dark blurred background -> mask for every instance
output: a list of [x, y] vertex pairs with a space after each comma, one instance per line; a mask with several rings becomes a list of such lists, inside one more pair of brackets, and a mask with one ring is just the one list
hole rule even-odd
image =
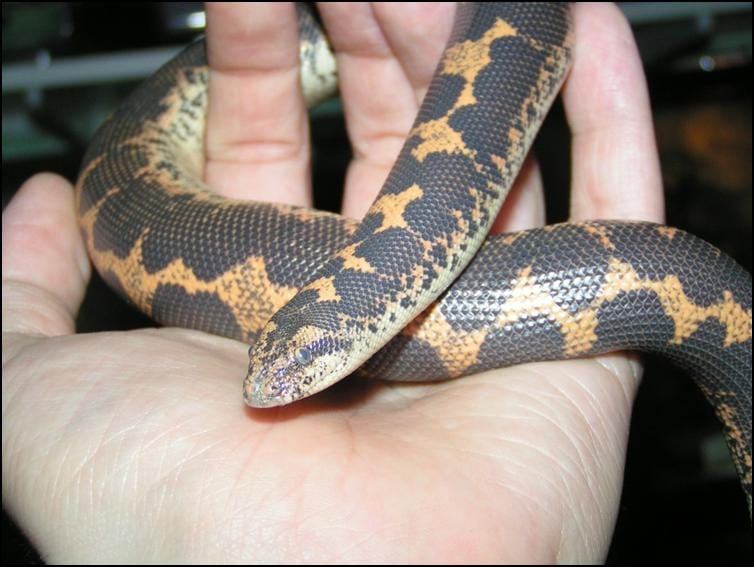
[[[134, 86], [204, 29], [204, 15], [201, 2], [153, 3], [87, 3], [3, 2], [2, 7], [2, 109], [3, 207], [26, 178], [42, 170], [56, 171], [74, 182], [85, 147], [97, 126]], [[654, 3], [626, 2], [619, 4], [632, 23], [648, 75], [665, 183], [668, 223], [697, 234], [723, 249], [751, 271], [751, 2]], [[743, 497], [714, 413], [685, 375], [660, 359], [648, 359], [645, 379], [635, 407], [620, 514], [608, 563], [669, 561], [751, 563], [751, 527]], [[316, 206], [337, 211], [345, 169], [350, 155], [339, 101], [330, 101], [312, 112]], [[562, 107], [551, 113], [535, 146], [546, 182], [550, 223], [567, 217], [570, 147]], [[78, 321], [82, 331], [154, 325], [118, 300], [95, 276]], [[43, 562], [13, 522], [5, 513], [2, 532], [3, 564], [34, 564]]]

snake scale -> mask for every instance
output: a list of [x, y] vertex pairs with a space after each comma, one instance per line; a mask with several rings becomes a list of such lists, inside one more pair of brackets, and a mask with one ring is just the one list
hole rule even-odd
[[[203, 40], [195, 42], [146, 81], [101, 127], [87, 151], [77, 187], [77, 211], [90, 256], [101, 275], [118, 293], [162, 324], [190, 327], [252, 343], [244, 394], [248, 404], [259, 407], [285, 404], [315, 393], [352, 372], [390, 380], [438, 380], [524, 362], [573, 358], [626, 349], [659, 352], [689, 369], [724, 425], [727, 442], [751, 508], [751, 276], [718, 249], [681, 230], [644, 222], [597, 221], [555, 225], [487, 238], [487, 232], [568, 69], [571, 46], [569, 6], [561, 3], [468, 3], [459, 9], [453, 32], [406, 143], [381, 192], [360, 224], [325, 212], [274, 204], [228, 200], [212, 193], [202, 182], [208, 71]], [[330, 83], [311, 58], [324, 44], [311, 17], [301, 10], [302, 80], [315, 86], [308, 98], [320, 98]]]

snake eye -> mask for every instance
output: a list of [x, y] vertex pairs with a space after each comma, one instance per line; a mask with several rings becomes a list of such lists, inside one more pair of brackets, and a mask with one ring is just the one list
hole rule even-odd
[[295, 358], [298, 363], [302, 365], [306, 365], [311, 362], [312, 358], [312, 353], [306, 348], [299, 348], [295, 354]]

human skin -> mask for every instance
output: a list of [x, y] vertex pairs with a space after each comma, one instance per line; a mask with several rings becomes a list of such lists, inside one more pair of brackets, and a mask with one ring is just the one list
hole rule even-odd
[[[25, 183], [3, 213], [3, 497], [5, 506], [48, 562], [372, 562], [597, 562], [605, 559], [617, 513], [630, 413], [642, 369], [633, 357], [617, 354], [575, 361], [529, 364], [436, 384], [401, 384], [348, 380], [314, 397], [278, 409], [256, 410], [243, 406], [240, 386], [247, 363], [247, 345], [191, 330], [169, 328], [76, 335], [74, 321], [92, 271], [76, 223], [72, 188], [64, 178], [40, 173]], [[289, 4], [208, 4], [208, 49], [211, 71], [206, 178], [211, 187], [225, 195], [306, 205], [310, 203], [308, 125], [297, 82], [294, 10]], [[663, 221], [662, 188], [644, 76], [629, 26], [615, 5], [591, 3], [574, 7], [574, 63], [562, 94], [572, 136], [571, 219], [612, 218]], [[416, 112], [452, 23], [453, 7], [446, 4], [376, 5], [325, 3], [319, 7], [338, 56], [341, 90], [354, 157], [348, 171], [343, 211], [354, 218], [363, 215], [389, 170]], [[496, 230], [519, 230], [544, 223], [544, 198], [536, 160], [529, 159], [496, 224]]]

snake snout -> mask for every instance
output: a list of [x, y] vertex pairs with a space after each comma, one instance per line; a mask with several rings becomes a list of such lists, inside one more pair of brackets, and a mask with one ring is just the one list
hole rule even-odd
[[276, 396], [269, 387], [269, 383], [265, 384], [263, 379], [247, 377], [244, 383], [244, 399], [246, 404], [255, 408], [261, 408], [274, 407], [286, 403], [285, 401]]
[[285, 395], [285, 390], [284, 383], [281, 379], [281, 370], [274, 371], [274, 365], [259, 363], [252, 357], [244, 383], [244, 400], [249, 406], [257, 408], [274, 407], [288, 402], [288, 396]]
[[247, 404], [257, 408], [272, 407], [287, 404], [297, 400], [308, 395], [300, 388], [303, 382], [301, 366], [287, 350], [277, 345], [271, 345], [267, 342], [261, 340], [260, 343], [250, 349], [250, 359], [247, 375], [244, 381], [244, 399]]

